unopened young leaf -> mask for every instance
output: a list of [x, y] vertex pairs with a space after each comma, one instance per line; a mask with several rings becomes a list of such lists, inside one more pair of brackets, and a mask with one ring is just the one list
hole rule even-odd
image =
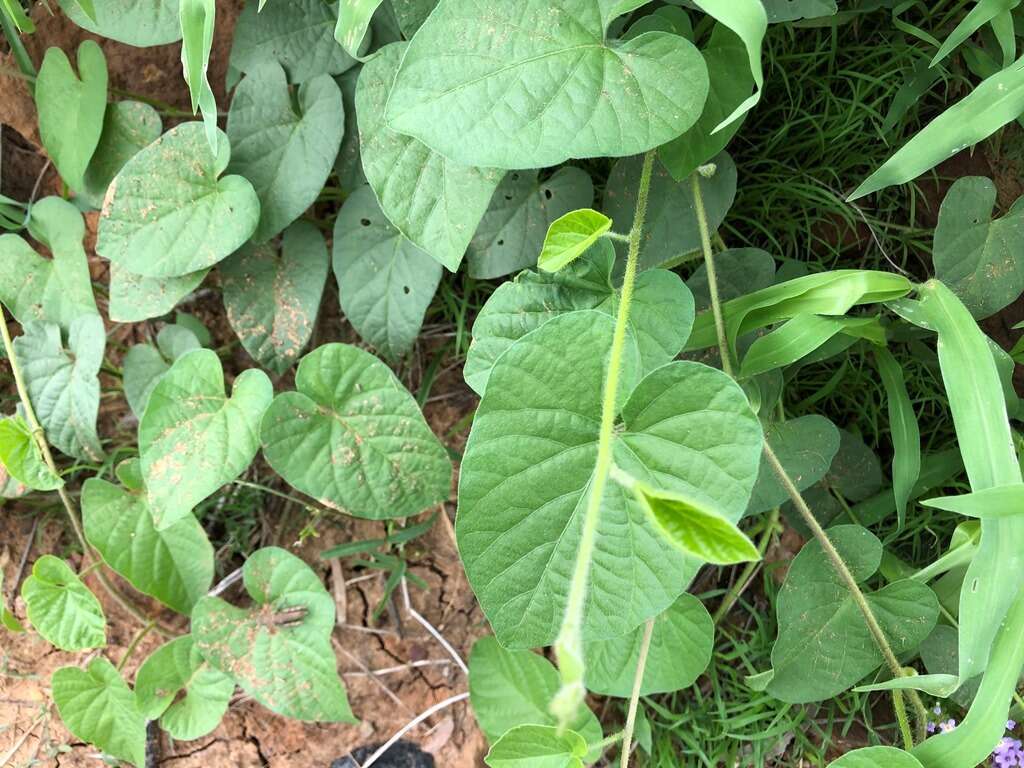
[[350, 345], [326, 344], [302, 358], [295, 377], [297, 391], [277, 395], [267, 412], [261, 428], [264, 456], [273, 468], [295, 488], [344, 513], [371, 519], [384, 519], [412, 516], [448, 497], [452, 467], [444, 448], [428, 427], [414, 399], [385, 364], [367, 352]]
[[508, 731], [495, 742], [485, 758], [485, 763], [492, 768], [583, 768], [588, 744], [581, 735], [570, 729], [561, 734], [555, 726], [521, 725]]
[[391, 225], [381, 210], [372, 190], [364, 185], [349, 196], [335, 222], [333, 245], [333, 268], [338, 284], [339, 301], [345, 316], [362, 338], [387, 360], [397, 361], [410, 350], [419, 334], [425, 315], [442, 277], [443, 269], [440, 263], [406, 238]]
[[207, 76], [209, 60], [212, 49], [216, 15], [216, 0], [179, 0], [179, 15], [182, 34], [181, 61], [185, 79], [190, 92], [192, 112], [201, 111], [207, 141], [213, 153], [217, 153], [220, 134], [217, 128], [217, 104]]
[[99, 749], [115, 758], [127, 761], [139, 768], [145, 766], [146, 740], [146, 721], [139, 709], [134, 694], [111, 663], [102, 657], [93, 660], [85, 670], [78, 667], [62, 667], [54, 672], [52, 678], [53, 698], [62, 721], [71, 733], [80, 740], [96, 745]]
[[259, 216], [259, 200], [251, 183], [237, 175], [221, 176], [230, 161], [230, 148], [226, 136], [219, 134], [217, 156], [212, 153], [201, 123], [191, 122], [176, 126], [128, 161], [110, 186], [100, 219], [97, 247], [99, 254], [134, 274], [157, 278], [180, 277], [212, 266], [242, 245], [255, 230]]
[[612, 220], [600, 213], [591, 209], [581, 209], [565, 214], [552, 222], [548, 229], [537, 264], [539, 271], [557, 272], [580, 257], [606, 233], [611, 229]]
[[898, 524], [901, 529], [905, 521], [907, 505], [921, 472], [920, 432], [915, 412], [906, 385], [903, 369], [886, 348], [875, 348], [875, 355], [880, 378], [886, 391], [887, 404], [894, 454], [891, 469]]
[[0, 463], [11, 477], [30, 488], [43, 491], [55, 490], [63, 485], [63, 480], [45, 465], [41, 450], [27, 423], [19, 414], [0, 420]]
[[108, 105], [103, 120], [103, 127], [96, 150], [85, 172], [80, 194], [93, 208], [100, 208], [110, 185], [125, 163], [158, 138], [162, 132], [162, 122], [159, 113], [151, 105], [138, 101], [120, 101]]
[[82, 8], [78, 0], [58, 0], [63, 11], [79, 26], [104, 38], [110, 38], [132, 46], [145, 47], [169, 44], [181, 39], [181, 30], [179, 18], [179, 0], [92, 0], [95, 17], [91, 18]]
[[26, 578], [21, 588], [21, 594], [26, 604], [28, 620], [34, 629], [46, 640], [62, 650], [75, 651], [101, 647], [106, 644], [104, 613], [98, 600], [66, 562], [52, 555], [43, 555], [33, 565], [31, 575]]
[[259, 423], [272, 398], [273, 388], [265, 373], [256, 369], [246, 370], [234, 380], [231, 397], [226, 396], [223, 371], [217, 355], [211, 350], [202, 349], [189, 352], [177, 360], [152, 391], [139, 427], [139, 448], [149, 503], [157, 529], [162, 530], [190, 514], [192, 508], [224, 484], [234, 479], [249, 466], [259, 447]]
[[246, 350], [259, 364], [280, 375], [295, 363], [312, 334], [329, 268], [327, 248], [324, 237], [314, 224], [297, 220], [285, 230], [280, 246], [248, 244], [219, 265], [228, 320]]
[[244, 585], [253, 602], [252, 608], [239, 608], [215, 597], [204, 597], [192, 612], [192, 637], [202, 656], [216, 669], [230, 676], [244, 691], [273, 712], [299, 720], [355, 723], [337, 665], [330, 638], [335, 624], [335, 604], [315, 573], [302, 560], [280, 548], [268, 547], [255, 552], [247, 559], [243, 568]]

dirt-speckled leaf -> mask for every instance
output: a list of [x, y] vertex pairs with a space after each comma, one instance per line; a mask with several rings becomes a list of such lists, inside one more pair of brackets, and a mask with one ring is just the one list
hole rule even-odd
[[104, 454], [96, 431], [100, 394], [99, 371], [102, 363], [106, 337], [102, 320], [98, 314], [83, 315], [72, 322], [67, 350], [63, 347], [60, 328], [56, 325], [35, 321], [26, 325], [24, 334], [15, 339], [14, 344], [28, 392], [38, 418], [50, 443], [64, 453], [78, 458], [98, 460]]
[[933, 261], [936, 277], [952, 289], [977, 319], [987, 317], [1012, 303], [1024, 290], [1024, 215], [1024, 199], [1017, 200], [1004, 217], [993, 220], [992, 214], [996, 199], [996, 188], [992, 181], [983, 177], [965, 177], [957, 180], [946, 194], [939, 212], [939, 220], [934, 234]]
[[405, 43], [394, 43], [383, 48], [362, 67], [355, 96], [360, 139], [360, 150], [364, 172], [380, 203], [381, 208], [393, 225], [414, 243], [431, 255], [451, 271], [456, 271], [503, 174], [498, 170], [469, 167], [446, 158], [415, 138], [394, 131], [386, 123], [384, 115], [391, 87], [406, 47]]
[[[693, 595], [685, 593], [655, 619], [641, 690], [641, 696], [676, 691], [691, 685], [707, 667], [711, 659], [714, 635], [714, 623], [705, 606]], [[644, 630], [642, 626], [622, 637], [585, 643], [586, 689], [599, 694], [627, 698], [632, 692]]]
[[558, 169], [550, 178], [540, 182], [536, 171], [514, 171], [506, 175], [492, 196], [490, 205], [470, 243], [467, 258], [470, 275], [476, 278], [493, 279], [535, 265], [549, 227], [554, 220], [573, 210], [589, 207], [593, 201], [593, 185], [588, 174], [581, 169], [569, 166]]
[[[551, 644], [559, 631], [578, 548], [584, 509], [596, 462], [605, 361], [601, 350], [610, 349], [614, 323], [604, 312], [585, 310], [557, 316], [513, 344], [496, 362], [474, 422], [461, 469], [457, 534], [469, 581], [498, 638], [509, 647], [533, 647]], [[682, 493], [719, 509], [732, 521], [740, 519], [756, 476], [762, 442], [761, 428], [737, 384], [720, 372], [697, 363], [677, 362], [659, 367], [640, 382], [641, 364], [638, 344], [630, 332], [623, 355], [622, 388], [629, 394], [613, 444], [613, 461], [623, 472], [657, 489]], [[700, 565], [662, 537], [632, 493], [617, 483], [609, 483], [602, 498], [584, 617], [585, 636], [602, 640], [625, 634], [673, 603]]]
[[[646, 270], [702, 247], [690, 180], [677, 181], [659, 161], [653, 168], [647, 213], [640, 251], [640, 267]], [[617, 231], [627, 232], [632, 226], [639, 184], [642, 157], [630, 157], [617, 162], [610, 173], [605, 192], [603, 210], [614, 220]], [[717, 169], [713, 177], [701, 180], [701, 190], [712, 234], [721, 225], [736, 196], [737, 170], [730, 156], [723, 151], [713, 159]], [[625, 255], [625, 245], [616, 244], [621, 256]]]
[[179, 0], [93, 0], [95, 19], [91, 19], [81, 8], [77, 0], [59, 0], [60, 6], [77, 25], [100, 36], [113, 39], [133, 46], [146, 47], [167, 44], [181, 39], [181, 30], [179, 20]]
[[254, 241], [263, 242], [279, 233], [314, 203], [333, 167], [341, 142], [344, 125], [341, 91], [333, 78], [326, 74], [313, 77], [300, 85], [293, 101], [284, 69], [276, 61], [270, 60], [250, 70], [235, 91], [227, 121], [227, 134], [231, 142], [232, 156], [227, 172], [239, 174], [251, 182], [260, 200], [260, 222], [252, 236]]
[[[484, 637], [474, 644], [469, 660], [469, 685], [473, 712], [481, 729], [492, 744], [513, 727], [529, 724], [551, 726], [557, 725], [557, 719], [549, 710], [550, 703], [560, 686], [557, 670], [546, 658], [529, 650], [511, 650], [503, 648], [494, 637]], [[589, 743], [596, 743], [602, 739], [601, 725], [590, 708], [581, 707], [576, 718], [567, 724]]]
[[43, 491], [54, 490], [64, 484], [61, 478], [52, 472], [45, 463], [41, 451], [28, 425], [19, 414], [0, 420], [0, 464], [10, 477], [30, 488]]
[[84, 174], [101, 136], [107, 99], [107, 65], [102, 50], [96, 42], [87, 39], [78, 47], [76, 75], [67, 56], [60, 48], [52, 47], [47, 50], [36, 81], [35, 97], [38, 114], [40, 135], [44, 146], [65, 183], [74, 190], [82, 189]]
[[351, 345], [325, 344], [302, 358], [295, 377], [297, 391], [277, 395], [266, 414], [261, 431], [264, 455], [272, 467], [294, 487], [333, 508], [358, 517], [381, 519], [412, 516], [448, 498], [452, 468], [445, 449], [428, 427], [414, 399], [385, 364], [367, 352]]
[[547, 231], [537, 264], [539, 271], [550, 272], [557, 272], [584, 254], [600, 238], [611, 229], [613, 221], [600, 212], [589, 209], [582, 209], [567, 213], [552, 222]]
[[[823, 478], [829, 469], [840, 445], [840, 433], [834, 424], [825, 417], [812, 414], [772, 425], [766, 432], [766, 440], [775, 452], [783, 466], [799, 490], [806, 490]], [[755, 514], [766, 511], [789, 500], [789, 496], [777, 478], [766, 460], [762, 460], [761, 469], [751, 499], [747, 514]]]
[[21, 595], [26, 604], [28, 620], [34, 629], [46, 640], [62, 650], [75, 651], [101, 647], [106, 644], [105, 627], [105, 617], [99, 601], [66, 562], [52, 555], [44, 555], [33, 563], [31, 575], [26, 578], [21, 588]]
[[426, 313], [442, 277], [443, 269], [440, 263], [403, 236], [387, 220], [370, 188], [365, 186], [353, 193], [346, 201], [335, 223], [333, 246], [333, 269], [337, 279], [340, 305], [346, 317], [363, 339], [388, 360], [397, 360], [410, 350], [419, 334]]
[[[613, 275], [615, 256], [613, 246], [606, 240], [600, 240], [589, 252], [565, 269], [556, 273], [526, 272], [503, 284], [491, 296], [478, 316], [473, 328], [473, 339], [464, 369], [466, 382], [480, 394], [484, 392], [491, 369], [498, 357], [518, 339], [557, 315], [581, 309], [596, 309], [611, 316], [616, 312], [618, 296]], [[664, 270], [650, 270], [637, 277], [629, 325], [638, 345], [644, 373], [649, 372], [673, 359], [677, 355], [689, 334], [693, 319], [692, 298], [678, 275]]]
[[268, 547], [255, 552], [247, 559], [243, 568], [244, 585], [254, 604], [250, 609], [239, 608], [214, 597], [204, 597], [192, 612], [192, 637], [203, 657], [215, 668], [233, 678], [250, 696], [273, 712], [302, 721], [355, 723], [341, 679], [330, 638], [335, 624], [335, 604], [315, 573], [299, 558], [280, 548]]
[[828, 768], [922, 768], [921, 763], [912, 755], [894, 747], [878, 746], [857, 749], [847, 753], [829, 764]]
[[110, 184], [127, 161], [158, 138], [162, 132], [162, 122], [159, 114], [151, 105], [138, 101], [121, 101], [108, 105], [104, 118], [102, 132], [95, 152], [85, 172], [80, 195], [94, 208], [100, 208]]
[[108, 311], [112, 321], [126, 323], [137, 322], [167, 314], [183, 299], [195, 290], [203, 281], [209, 272], [208, 268], [178, 277], [158, 278], [146, 277], [129, 272], [117, 263], [110, 263], [110, 301]]
[[81, 315], [97, 312], [83, 239], [85, 235], [85, 226], [81, 215], [74, 205], [58, 197], [46, 197], [31, 207], [30, 233], [51, 250], [52, 258], [47, 260], [35, 252], [24, 239], [14, 234], [0, 235], [0, 299], [21, 323], [39, 320], [55, 323], [68, 330], [73, 320]]
[[311, 337], [329, 269], [327, 247], [323, 236], [314, 224], [298, 220], [285, 230], [280, 246], [248, 244], [219, 265], [228, 319], [247, 352], [261, 365], [281, 375], [292, 366]]
[[320, 0], [289, 0], [285, 2], [271, 2], [258, 13], [256, 2], [248, 2], [238, 18], [230, 56], [228, 79], [228, 86], [233, 88], [242, 73], [247, 73], [268, 60], [275, 60], [286, 70], [290, 83], [300, 83], [322, 74], [340, 75], [357, 63], [335, 40], [334, 33], [337, 17], [337, 3], [329, 4]]
[[485, 763], [492, 768], [583, 768], [588, 744], [581, 735], [570, 729], [560, 734], [555, 726], [521, 725], [508, 731], [495, 742], [485, 758]]
[[150, 277], [180, 277], [208, 267], [223, 259], [246, 241], [255, 230], [259, 216], [259, 201], [251, 183], [237, 175], [221, 175], [231, 158], [227, 137], [219, 132], [218, 155], [214, 156], [205, 137], [202, 123], [191, 122], [176, 126], [128, 161], [110, 186], [100, 219], [97, 250], [104, 257], [135, 274]]
[[[800, 552], [791, 565], [777, 603], [777, 619], [780, 632], [772, 652], [773, 677], [766, 690], [774, 696], [789, 703], [802, 703], [827, 699], [847, 689], [881, 665], [883, 659], [858, 607], [818, 543], [811, 540]], [[938, 617], [938, 601], [928, 585], [907, 579], [891, 583], [865, 595], [896, 655], [914, 651], [931, 631]], [[882, 558], [882, 545], [874, 535], [860, 526], [844, 525], [829, 529], [828, 535], [858, 581], [863, 582], [877, 570]]]
[[136, 674], [135, 693], [140, 711], [148, 719], [159, 719], [160, 727], [174, 739], [188, 741], [200, 738], [216, 728], [226, 711], [235, 687], [234, 681], [204, 660], [190, 635], [186, 635], [174, 639], [154, 651], [143, 663]]
[[54, 672], [51, 680], [53, 697], [61, 719], [70, 732], [80, 740], [94, 745], [104, 752], [120, 760], [128, 761], [138, 768], [145, 766], [146, 740], [146, 722], [138, 707], [135, 696], [113, 665], [104, 658], [96, 658], [84, 670], [78, 667], [62, 667]]
[[213, 350], [201, 349], [189, 352], [176, 360], [151, 393], [139, 427], [139, 447], [149, 502], [157, 528], [161, 530], [188, 515], [193, 507], [226, 483], [234, 479], [249, 466], [259, 447], [259, 423], [274, 393], [267, 375], [256, 369], [246, 370], [234, 380], [231, 397], [226, 396], [222, 365]]
[[410, 43], [387, 106], [387, 120], [395, 130], [415, 136], [445, 156], [469, 165], [514, 169], [552, 166], [574, 157], [631, 155], [658, 146], [688, 129], [700, 116], [708, 90], [708, 72], [699, 51], [683, 37], [656, 31], [628, 41], [606, 41], [606, 22], [600, 0], [569, 0], [556, 4], [541, 0], [508, 3], [503, 0], [442, 0]]
[[176, 325], [167, 325], [158, 332], [155, 346], [147, 344], [137, 344], [132, 346], [124, 357], [122, 382], [126, 399], [133, 413], [141, 419], [151, 392], [174, 361], [186, 353], [201, 346], [194, 333], [186, 328]]
[[202, 527], [193, 515], [188, 515], [162, 530], [156, 528], [144, 489], [127, 490], [97, 478], [88, 478], [83, 487], [81, 501], [83, 526], [87, 540], [98, 551], [109, 566], [126, 579], [139, 591], [153, 597], [179, 613], [188, 614], [195, 603], [210, 587], [214, 573], [214, 556], [213, 549]]

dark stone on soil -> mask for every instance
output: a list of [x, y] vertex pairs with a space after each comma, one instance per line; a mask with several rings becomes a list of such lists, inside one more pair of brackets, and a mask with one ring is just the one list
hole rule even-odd
[[[406, 741], [398, 741], [380, 758], [373, 764], [373, 768], [435, 768], [435, 761], [430, 754], [422, 751], [415, 745]], [[382, 745], [377, 744], [361, 747], [355, 750], [348, 756], [335, 760], [329, 768], [358, 768]]]

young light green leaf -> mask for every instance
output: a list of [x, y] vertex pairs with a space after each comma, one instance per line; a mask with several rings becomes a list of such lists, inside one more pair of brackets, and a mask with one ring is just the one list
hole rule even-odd
[[135, 693], [140, 711], [148, 719], [159, 719], [160, 727], [174, 739], [185, 741], [201, 738], [216, 728], [226, 711], [236, 685], [232, 678], [214, 668], [204, 660], [190, 635], [184, 635], [168, 642], [152, 653], [143, 663], [136, 674]]
[[[774, 259], [765, 251], [755, 248], [740, 248], [722, 251], [714, 255], [714, 262], [719, 299], [724, 302], [769, 287], [775, 283], [776, 268]], [[687, 287], [693, 292], [696, 308], [701, 311], [710, 308], [711, 303], [706, 266], [702, 263], [687, 280]]]
[[354, 58], [359, 58], [361, 49], [375, 11], [380, 5], [383, 0], [341, 0], [338, 11], [338, 18], [334, 33], [334, 37], [350, 56]]
[[991, 180], [981, 177], [966, 177], [957, 180], [948, 191], [940, 209], [938, 223], [934, 235], [933, 260], [936, 277], [953, 290], [977, 319], [987, 317], [1012, 303], [1024, 290], [1024, 258], [1018, 260], [1018, 256], [1024, 249], [1024, 198], [1018, 200], [1003, 218], [992, 220], [992, 211], [996, 201], [996, 189]]
[[994, 486], [972, 493], [921, 500], [923, 506], [940, 509], [975, 518], [986, 519], [1013, 517], [1024, 513], [1024, 484]]
[[56, 325], [34, 321], [26, 325], [24, 334], [16, 339], [14, 344], [30, 399], [49, 442], [64, 453], [78, 458], [98, 460], [104, 455], [96, 430], [100, 393], [98, 374], [103, 359], [106, 337], [102, 319], [96, 314], [86, 314], [72, 321], [67, 351], [62, 344], [60, 328]]
[[587, 743], [581, 735], [572, 730], [568, 730], [560, 734], [555, 726], [521, 725], [508, 731], [495, 742], [485, 758], [485, 763], [492, 768], [583, 768], [584, 764], [583, 760], [587, 752]]
[[371, 189], [364, 185], [351, 194], [344, 204], [335, 222], [333, 245], [333, 269], [337, 280], [340, 305], [346, 317], [363, 339], [388, 360], [397, 361], [410, 350], [418, 336], [426, 313], [442, 277], [442, 265], [399, 233], [385, 217]]
[[907, 504], [921, 471], [920, 433], [916, 416], [906, 385], [903, 370], [889, 351], [882, 346], [874, 350], [880, 378], [886, 391], [888, 413], [894, 452], [892, 467], [893, 491], [895, 499], [899, 528], [904, 524]]
[[[610, 348], [614, 322], [604, 312], [584, 310], [557, 316], [511, 345], [494, 366], [465, 451], [460, 480], [457, 536], [469, 580], [500, 642], [513, 648], [552, 644], [565, 614], [566, 584], [576, 560], [582, 520], [596, 460], [605, 356], [593, 352]], [[637, 340], [628, 332], [623, 358], [623, 392], [629, 394], [612, 447], [615, 464], [632, 477], [662, 490], [683, 494], [720, 509], [733, 522], [743, 513], [755, 478], [763, 439], [761, 429], [739, 387], [720, 372], [697, 363], [677, 362], [657, 368], [635, 387], [642, 370]], [[621, 636], [672, 604], [700, 565], [664, 539], [633, 495], [616, 483], [609, 483], [603, 498], [587, 592], [585, 632], [592, 640]]]
[[409, 44], [387, 105], [387, 120], [394, 130], [414, 136], [447, 157], [467, 165], [512, 169], [552, 166], [574, 157], [631, 155], [656, 147], [688, 129], [700, 116], [708, 90], [707, 66], [691, 42], [675, 35], [655, 31], [630, 41], [606, 41], [606, 22], [600, 0], [569, 0], [556, 5], [545, 2], [510, 4], [500, 1], [442, 0]]
[[259, 244], [281, 232], [315, 202], [331, 171], [340, 146], [344, 124], [341, 92], [333, 78], [325, 74], [308, 79], [298, 87], [294, 104], [284, 69], [275, 61], [270, 60], [250, 70], [236, 89], [227, 121], [227, 133], [234, 153], [227, 172], [239, 174], [252, 182], [260, 201], [260, 221], [252, 237]]
[[[661, 163], [656, 163], [653, 170], [643, 237], [641, 241], [639, 266], [642, 270], [655, 267], [702, 247], [690, 180], [678, 183]], [[603, 208], [621, 231], [627, 231], [632, 227], [639, 185], [641, 158], [635, 157], [618, 161], [611, 171], [605, 191]], [[701, 181], [701, 189], [711, 233], [716, 231], [723, 221], [736, 195], [737, 173], [735, 165], [727, 153], [722, 152], [713, 159], [717, 171], [711, 179]], [[620, 257], [625, 255], [625, 248], [619, 245]]]
[[549, 226], [537, 264], [539, 270], [546, 272], [557, 272], [580, 257], [599, 239], [612, 228], [612, 220], [600, 213], [591, 209], [581, 209], [565, 214], [557, 219]]
[[837, 335], [843, 334], [855, 338], [866, 339], [877, 345], [885, 345], [885, 333], [877, 317], [833, 317], [810, 314], [803, 314], [790, 319], [774, 330], [754, 340], [743, 357], [740, 369], [740, 377], [751, 377], [792, 364], [817, 350]]
[[[500, 286], [492, 295], [478, 316], [473, 328], [473, 339], [463, 372], [468, 384], [482, 395], [492, 368], [499, 356], [517, 340], [555, 316], [580, 309], [595, 309], [612, 316], [617, 308], [618, 295], [613, 277], [615, 253], [609, 241], [601, 239], [587, 254], [557, 273], [525, 272]], [[643, 370], [646, 374], [670, 361], [678, 354], [688, 335], [693, 321], [692, 298], [679, 276], [666, 270], [648, 270], [637, 277], [629, 326], [638, 346]]]
[[110, 291], [108, 312], [112, 321], [126, 323], [137, 322], [167, 314], [184, 298], [194, 291], [203, 281], [209, 272], [208, 268], [177, 277], [158, 278], [146, 277], [129, 272], [118, 263], [112, 262], [110, 266]]
[[[714, 636], [714, 622], [700, 600], [688, 593], [684, 593], [655, 619], [641, 690], [641, 696], [677, 691], [691, 685], [706, 668], [711, 659]], [[604, 695], [628, 698], [632, 693], [644, 630], [643, 625], [620, 638], [585, 642], [586, 684], [588, 690]]]
[[143, 48], [171, 43], [181, 39], [181, 30], [179, 18], [179, 0], [91, 0], [96, 14], [93, 19], [82, 10], [78, 0], [58, 0], [60, 6], [75, 24], [102, 37]]
[[231, 398], [226, 396], [223, 371], [217, 355], [211, 350], [202, 349], [189, 352], [177, 360], [152, 391], [139, 427], [139, 448], [150, 508], [157, 529], [162, 530], [190, 514], [192, 508], [224, 484], [234, 479], [249, 466], [259, 447], [259, 423], [273, 396], [273, 388], [265, 373], [256, 369], [246, 370], [234, 380]]
[[760, 99], [763, 82], [763, 74], [761, 62], [761, 46], [767, 27], [767, 16], [761, 0], [693, 0], [696, 6], [738, 35], [746, 48], [749, 68], [755, 88], [755, 92], [738, 105], [733, 111], [714, 128], [713, 132], [725, 129], [752, 109]]
[[210, 587], [214, 573], [214, 550], [195, 516], [188, 515], [161, 530], [157, 529], [143, 489], [126, 490], [97, 478], [90, 478], [84, 483], [81, 500], [83, 528], [87, 539], [108, 565], [141, 592], [151, 596], [179, 613], [188, 614], [196, 602]]
[[290, 0], [286, 2], [273, 2], [259, 12], [255, 3], [247, 3], [238, 19], [229, 60], [228, 87], [234, 87], [242, 73], [248, 73], [269, 60], [277, 61], [285, 70], [291, 83], [301, 83], [322, 74], [339, 75], [358, 63], [335, 41], [334, 30], [338, 14], [338, 2], [329, 4], [320, 0]]
[[892, 185], [910, 181], [965, 148], [980, 142], [1024, 112], [1024, 57], [1003, 70], [987, 78], [971, 91], [966, 97], [933, 120], [864, 181], [849, 197], [851, 201]]
[[307, 221], [296, 221], [285, 230], [280, 246], [248, 244], [219, 265], [228, 320], [246, 350], [259, 364], [280, 375], [293, 366], [312, 334], [328, 272], [328, 256], [326, 242], [316, 226]]
[[144, 413], [151, 393], [159, 381], [170, 368], [172, 363], [187, 352], [200, 348], [200, 344], [194, 333], [185, 328], [175, 325], [167, 325], [157, 333], [157, 345], [141, 344], [133, 345], [124, 357], [122, 381], [126, 399], [133, 413], [140, 419]]
[[379, 201], [383, 212], [400, 232], [451, 271], [456, 271], [493, 194], [503, 175], [501, 171], [467, 166], [446, 158], [415, 138], [392, 130], [385, 120], [385, 110], [394, 80], [406, 48], [405, 43], [394, 43], [383, 48], [362, 67], [355, 96], [360, 138], [360, 151], [365, 174]]
[[921, 763], [910, 754], [894, 747], [878, 746], [857, 749], [847, 753], [829, 764], [828, 768], [922, 768]]
[[280, 548], [268, 547], [255, 552], [247, 559], [243, 568], [244, 584], [254, 603], [250, 609], [238, 608], [214, 597], [204, 597], [192, 612], [192, 637], [203, 657], [216, 669], [232, 677], [244, 691], [273, 712], [299, 720], [355, 723], [341, 679], [330, 639], [335, 623], [335, 604], [317, 576], [302, 560]]
[[[530, 650], [506, 650], [493, 637], [483, 637], [474, 644], [469, 660], [469, 687], [473, 712], [481, 729], [492, 744], [508, 731], [522, 725], [557, 726], [556, 718], [549, 711], [550, 702], [559, 689], [558, 672], [548, 660]], [[590, 709], [583, 707], [569, 726], [589, 743], [599, 742], [603, 735], [600, 723]]]
[[75, 74], [66, 55], [59, 47], [48, 48], [36, 82], [35, 97], [39, 120], [39, 131], [44, 146], [65, 183], [74, 190], [82, 189], [84, 173], [101, 137], [106, 107], [108, 75], [106, 61], [101, 48], [93, 40], [85, 40], [78, 48], [77, 63], [79, 75]]
[[[771, 425], [766, 434], [766, 440], [799, 490], [805, 490], [821, 480], [828, 471], [839, 449], [841, 440], [839, 431], [831, 421], [821, 415], [808, 415]], [[748, 515], [763, 512], [782, 504], [790, 498], [765, 459], [763, 460], [747, 513]]]
[[217, 128], [217, 104], [207, 76], [210, 55], [212, 50], [216, 13], [216, 0], [179, 0], [179, 13], [182, 37], [181, 61], [185, 79], [190, 91], [192, 112], [201, 111], [207, 140], [212, 152], [218, 154], [218, 144], [221, 135]]
[[52, 695], [61, 719], [70, 732], [80, 740], [96, 745], [99, 749], [117, 759], [127, 761], [139, 768], [145, 766], [146, 738], [146, 722], [137, 705], [135, 696], [113, 665], [103, 657], [92, 660], [86, 670], [75, 667], [62, 667], [54, 672], [52, 678]]
[[43, 491], [55, 490], [63, 485], [63, 480], [45, 464], [41, 450], [27, 423], [19, 414], [0, 420], [0, 463], [11, 477], [30, 488]]
[[32, 573], [22, 584], [21, 594], [26, 604], [28, 620], [37, 632], [52, 645], [68, 652], [102, 647], [106, 644], [105, 627], [105, 617], [99, 601], [66, 562], [52, 555], [43, 555], [33, 564]]
[[95, 152], [85, 172], [80, 194], [93, 208], [100, 208], [110, 185], [125, 163], [160, 136], [162, 132], [162, 122], [159, 114], [151, 105], [138, 101], [121, 101], [108, 105], [104, 117], [102, 132]]
[[[882, 657], [850, 593], [835, 571], [818, 542], [812, 541], [804, 546], [791, 565], [777, 603], [778, 638], [772, 650], [773, 677], [767, 687], [769, 693], [785, 702], [802, 703], [825, 699], [844, 691], [882, 664]], [[933, 592], [925, 584], [903, 579], [865, 595], [896, 655], [913, 651], [933, 629], [938, 615], [938, 603]], [[874, 535], [860, 526], [844, 525], [829, 529], [828, 535], [858, 582], [864, 582], [876, 571], [881, 561], [882, 545]]]
[[661, 491], [637, 482], [633, 489], [636, 498], [655, 523], [656, 527], [662, 535], [684, 552], [705, 562], [720, 565], [728, 565], [759, 560], [760, 555], [755, 546], [735, 524], [713, 507], [680, 494]]
[[32, 235], [50, 249], [53, 258], [48, 260], [37, 254], [20, 236], [12, 234], [0, 236], [0, 299], [22, 324], [37, 320], [55, 323], [67, 330], [76, 317], [97, 312], [86, 254], [82, 242], [85, 235], [85, 226], [81, 215], [74, 205], [58, 197], [47, 197], [32, 206], [30, 228]]
[[358, 517], [384, 519], [412, 516], [448, 497], [452, 467], [443, 446], [431, 432], [414, 399], [385, 364], [362, 349], [342, 344], [325, 344], [302, 358], [295, 376], [297, 391], [277, 395], [267, 412], [260, 431], [266, 460], [288, 483], [330, 507]]
[[554, 220], [573, 210], [590, 206], [593, 201], [593, 185], [588, 174], [581, 169], [569, 166], [558, 169], [550, 178], [541, 182], [536, 171], [515, 171], [507, 174], [492, 196], [490, 204], [470, 242], [467, 257], [470, 275], [475, 278], [490, 279], [507, 275], [533, 265], [543, 246], [546, 233]]
[[100, 219], [97, 247], [99, 254], [134, 274], [157, 278], [180, 277], [207, 268], [221, 260], [247, 241], [256, 228], [260, 209], [256, 192], [248, 181], [237, 175], [220, 176], [229, 164], [230, 150], [228, 139], [221, 133], [216, 157], [203, 135], [203, 125], [191, 122], [176, 126], [128, 161], [110, 186]]

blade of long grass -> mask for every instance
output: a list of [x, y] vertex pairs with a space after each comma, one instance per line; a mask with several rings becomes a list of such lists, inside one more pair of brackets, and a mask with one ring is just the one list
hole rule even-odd
[[891, 434], [894, 450], [892, 469], [893, 491], [898, 519], [898, 527], [901, 531], [905, 522], [907, 504], [921, 471], [920, 430], [907, 389], [903, 371], [890, 352], [884, 348], [875, 348], [875, 355], [881, 380], [886, 391]]

